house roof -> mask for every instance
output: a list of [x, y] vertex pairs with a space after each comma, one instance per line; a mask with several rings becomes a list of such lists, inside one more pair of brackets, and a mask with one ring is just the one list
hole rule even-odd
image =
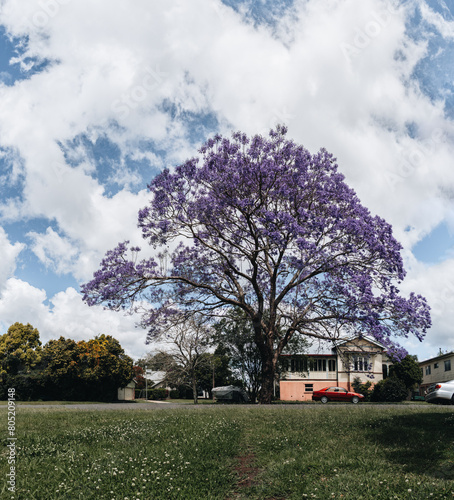
[[[294, 356], [296, 354], [303, 354], [307, 356], [331, 356], [336, 355], [336, 348], [345, 344], [352, 343], [356, 340], [364, 340], [385, 350], [387, 348], [381, 344], [371, 337], [367, 336], [352, 336], [352, 337], [330, 341], [322, 340], [317, 339], [312, 341], [312, 344], [308, 348], [306, 352], [302, 353], [293, 353]], [[289, 357], [292, 354], [285, 354]]]
[[419, 365], [422, 366], [422, 365], [446, 358], [452, 357], [454, 355], [454, 351], [452, 351], [450, 352], [441, 354], [435, 357], [419, 362]]
[[336, 346], [338, 346], [352, 342], [356, 340], [364, 340], [375, 345], [384, 349], [386, 349], [386, 347], [377, 341], [373, 338], [368, 336], [354, 336], [344, 340], [335, 341]]
[[167, 372], [161, 371], [153, 371], [147, 370], [146, 375], [147, 379], [152, 381], [156, 384], [161, 382], [165, 379], [166, 373]]

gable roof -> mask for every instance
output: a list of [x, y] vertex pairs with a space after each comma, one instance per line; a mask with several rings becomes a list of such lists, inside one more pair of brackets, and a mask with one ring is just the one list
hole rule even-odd
[[386, 351], [386, 347], [381, 344], [373, 338], [368, 336], [363, 336], [357, 335], [348, 338], [329, 341], [325, 340], [320, 340], [316, 339], [312, 341], [312, 343], [308, 348], [306, 352], [302, 353], [295, 353], [283, 354], [283, 356], [289, 356], [299, 354], [303, 354], [309, 356], [334, 356], [337, 354], [336, 351], [338, 347], [351, 343], [355, 346], [354, 341], [359, 340], [363, 340], [380, 348]]
[[361, 336], [357, 335], [359, 336], [354, 336], [344, 340], [336, 341], [335, 340], [336, 347], [346, 344], [351, 343], [356, 340], [364, 340], [381, 348], [386, 349], [386, 347], [373, 338], [368, 336]]

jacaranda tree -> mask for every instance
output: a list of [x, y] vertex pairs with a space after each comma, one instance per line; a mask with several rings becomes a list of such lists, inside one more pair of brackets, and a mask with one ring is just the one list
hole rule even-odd
[[[413, 294], [406, 298], [399, 295], [398, 287], [405, 274], [400, 254], [401, 246], [393, 237], [391, 226], [362, 206], [354, 191], [345, 183], [332, 155], [323, 149], [313, 155], [303, 147], [286, 138], [286, 127], [276, 127], [267, 138], [234, 133], [231, 140], [217, 136], [209, 140], [199, 151], [200, 155], [171, 170], [165, 170], [150, 183], [150, 204], [139, 212], [139, 223], [144, 239], [156, 250], [156, 258], [138, 259], [139, 248], [129, 248], [126, 241], [107, 253], [92, 281], [83, 286], [84, 299], [89, 305], [102, 304], [113, 310], [139, 310], [150, 340], [163, 331], [174, 314], [202, 312], [207, 315], [223, 315], [227, 307], [238, 307], [246, 313], [253, 326], [255, 339], [262, 358], [262, 386], [259, 400], [264, 403], [271, 401], [276, 367], [280, 353], [293, 336], [300, 335], [333, 341], [352, 334], [367, 334], [386, 346], [392, 356], [403, 357], [406, 353], [392, 340], [397, 336], [415, 335], [421, 341], [430, 323], [429, 307], [423, 297]], [[157, 252], [168, 255], [168, 265], [164, 265]]]

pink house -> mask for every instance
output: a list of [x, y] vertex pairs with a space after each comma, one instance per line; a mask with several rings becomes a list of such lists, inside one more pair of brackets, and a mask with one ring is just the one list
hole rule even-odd
[[393, 363], [388, 357], [384, 346], [369, 337], [356, 337], [341, 341], [337, 341], [330, 346], [325, 345], [312, 346], [308, 354], [281, 355], [280, 399], [288, 401], [300, 401], [311, 400], [313, 392], [329, 386], [337, 386], [352, 390], [352, 384], [355, 378], [359, 378], [363, 382], [371, 381], [373, 385], [387, 376], [389, 367]]

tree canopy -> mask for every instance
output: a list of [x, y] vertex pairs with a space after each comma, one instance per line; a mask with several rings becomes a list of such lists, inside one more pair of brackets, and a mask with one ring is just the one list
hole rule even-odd
[[421, 384], [423, 380], [422, 370], [420, 367], [416, 356], [408, 355], [400, 361], [395, 362], [390, 368], [390, 375], [396, 377], [402, 381], [405, 385], [408, 390], [415, 386], [417, 384]]
[[0, 336], [0, 375], [11, 374], [16, 374], [20, 371], [30, 372], [41, 360], [41, 353], [42, 349], [39, 337], [39, 331], [30, 324], [25, 325], [21, 323], [17, 322], [8, 328], [8, 332]]
[[62, 337], [56, 340], [50, 340], [42, 347], [38, 330], [29, 324], [16, 323], [9, 328], [7, 333], [0, 337], [0, 356], [1, 368], [0, 397], [4, 397], [8, 387], [15, 387], [18, 399], [106, 400], [112, 400], [117, 398], [117, 389], [131, 381], [133, 376], [132, 359], [126, 356], [119, 342], [111, 336], [102, 334], [88, 341], [76, 341]]
[[300, 335], [330, 340], [366, 333], [387, 347], [392, 356], [402, 357], [406, 354], [395, 342], [394, 337], [414, 335], [421, 340], [430, 324], [429, 306], [420, 295], [400, 296], [398, 287], [405, 275], [399, 244], [393, 236], [391, 226], [380, 217], [371, 215], [345, 181], [332, 155], [324, 149], [315, 154], [286, 138], [286, 128], [279, 126], [267, 138], [257, 135], [251, 138], [237, 131], [230, 139], [217, 136], [203, 144], [198, 155], [172, 170], [166, 169], [150, 182], [150, 204], [141, 210], [138, 218], [143, 237], [161, 255], [168, 255], [169, 266], [160, 265], [160, 256], [139, 259], [140, 248], [128, 248], [128, 242], [123, 242], [107, 253], [93, 279], [83, 286], [84, 300], [90, 305], [103, 304], [114, 310], [134, 310], [142, 312], [142, 325], [148, 329], [150, 340], [162, 332], [171, 316], [182, 311], [222, 316], [229, 307], [238, 307], [249, 317], [254, 329], [254, 338], [262, 360], [261, 402], [270, 402], [272, 395], [274, 376], [280, 354], [292, 337]]

